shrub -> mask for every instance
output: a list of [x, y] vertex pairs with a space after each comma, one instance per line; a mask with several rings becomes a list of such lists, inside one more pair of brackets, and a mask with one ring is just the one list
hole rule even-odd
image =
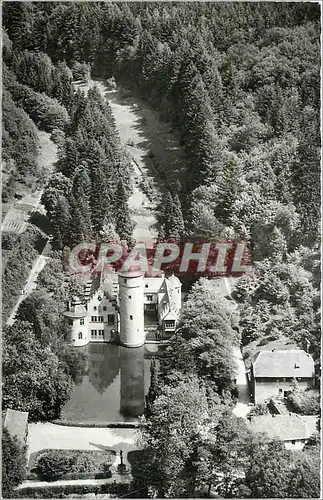
[[89, 65], [85, 63], [81, 63], [76, 61], [72, 66], [72, 70], [73, 78], [76, 80], [88, 81], [90, 77], [90, 69]]
[[108, 90], [115, 90], [117, 86], [116, 83], [115, 79], [116, 78], [112, 77], [106, 80], [108, 81], [106, 82]]
[[252, 408], [248, 415], [248, 418], [254, 416], [266, 415], [270, 413], [269, 412], [267, 405], [263, 404], [257, 404], [256, 406]]
[[73, 461], [73, 457], [62, 456], [62, 454], [51, 453], [43, 456], [39, 460], [37, 466], [38, 471], [45, 480], [50, 481], [54, 481], [59, 479], [70, 471], [71, 467], [75, 462], [75, 458]]
[[8, 252], [8, 257], [3, 274], [3, 314], [4, 318], [8, 317], [11, 309], [15, 304], [25, 280], [28, 276], [34, 260], [38, 255], [37, 249], [41, 249], [44, 245], [44, 241], [41, 233], [38, 229], [30, 225], [25, 232], [18, 236], [14, 241], [14, 243]]
[[111, 456], [114, 452], [91, 451], [69, 450], [47, 450], [34, 458], [36, 466], [32, 469], [31, 473], [33, 478], [35, 473], [42, 479], [50, 481], [56, 480], [64, 477], [64, 479], [81, 479], [102, 478], [111, 477], [110, 467], [112, 462]]
[[318, 415], [320, 412], [320, 408], [319, 393], [316, 391], [310, 391], [302, 390], [296, 387], [287, 395], [287, 403], [291, 411], [304, 415]]

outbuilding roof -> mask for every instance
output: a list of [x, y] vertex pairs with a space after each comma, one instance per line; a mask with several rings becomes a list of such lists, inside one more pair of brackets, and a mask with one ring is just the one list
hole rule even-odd
[[252, 362], [255, 378], [259, 377], [264, 378], [268, 377], [283, 378], [310, 378], [314, 376], [314, 362], [312, 356], [303, 350], [293, 349], [291, 350], [285, 350], [259, 351], [254, 357]]
[[307, 421], [305, 417], [293, 413], [289, 415], [264, 415], [251, 417], [251, 421], [250, 424], [251, 428], [254, 432], [267, 434], [269, 438], [277, 438], [283, 441], [287, 441], [308, 439], [317, 432], [316, 425], [317, 417], [312, 417], [310, 421]]

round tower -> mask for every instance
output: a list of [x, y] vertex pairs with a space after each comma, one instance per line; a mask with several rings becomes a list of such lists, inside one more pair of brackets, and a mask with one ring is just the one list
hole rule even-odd
[[88, 313], [82, 304], [77, 305], [73, 305], [69, 310], [64, 312], [64, 315], [68, 324], [70, 328], [71, 335], [70, 339], [72, 344], [77, 347], [87, 345], [90, 339], [88, 333]]
[[143, 345], [145, 340], [144, 323], [144, 273], [137, 271], [124, 272], [120, 271], [118, 275], [119, 291], [120, 323], [120, 340], [121, 344], [127, 347], [139, 347]]

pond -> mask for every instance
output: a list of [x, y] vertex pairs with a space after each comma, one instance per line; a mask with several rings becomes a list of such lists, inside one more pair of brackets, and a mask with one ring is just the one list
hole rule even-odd
[[145, 396], [148, 392], [150, 381], [150, 367], [152, 356], [159, 356], [162, 348], [158, 349], [157, 345], [150, 345], [131, 349], [108, 343], [91, 343], [83, 349], [89, 354], [83, 376], [80, 376], [75, 385], [70, 399], [63, 409], [61, 419], [77, 422], [113, 422], [136, 421], [139, 415], [144, 413]]

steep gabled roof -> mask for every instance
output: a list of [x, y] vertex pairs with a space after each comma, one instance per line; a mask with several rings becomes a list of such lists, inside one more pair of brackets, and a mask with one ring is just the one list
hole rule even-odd
[[260, 377], [264, 378], [268, 377], [291, 378], [310, 378], [314, 376], [314, 362], [312, 357], [303, 350], [294, 349], [292, 350], [285, 350], [259, 351], [254, 357], [252, 362], [255, 378]]

